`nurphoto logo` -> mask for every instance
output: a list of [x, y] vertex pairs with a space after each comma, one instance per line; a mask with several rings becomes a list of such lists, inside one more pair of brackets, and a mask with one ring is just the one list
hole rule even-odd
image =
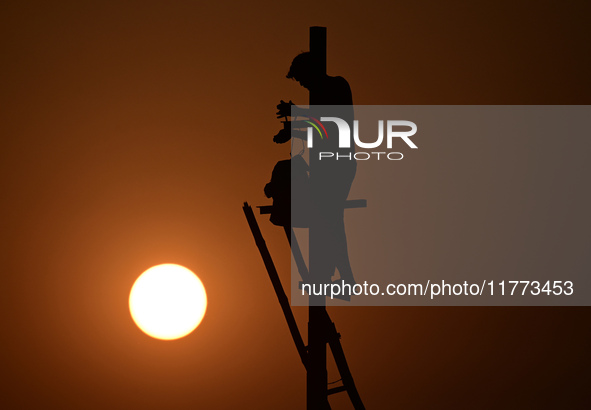
[[[363, 149], [374, 149], [382, 146], [386, 139], [386, 149], [391, 150], [394, 144], [393, 143], [394, 138], [399, 138], [403, 141], [412, 149], [418, 149], [417, 145], [409, 138], [417, 133], [417, 126], [414, 122], [399, 120], [387, 120], [384, 127], [384, 120], [378, 120], [378, 135], [376, 140], [372, 142], [363, 142], [359, 136], [359, 120], [353, 120], [353, 139], [356, 146]], [[313, 121], [305, 121], [312, 126], [307, 127], [307, 143], [309, 148], [313, 148], [313, 143], [314, 129], [319, 134], [321, 139], [329, 139], [328, 133], [321, 122], [333, 122], [338, 128], [338, 148], [351, 148], [351, 130], [347, 121], [337, 117], [321, 117], [320, 120], [312, 117], [308, 117]], [[369, 152], [365, 151], [344, 153], [332, 152], [319, 152], [319, 160], [333, 158], [337, 160], [342, 159], [346, 159], [367, 160], [373, 157], [380, 159], [384, 157], [391, 160], [402, 160], [403, 154], [399, 152]]]

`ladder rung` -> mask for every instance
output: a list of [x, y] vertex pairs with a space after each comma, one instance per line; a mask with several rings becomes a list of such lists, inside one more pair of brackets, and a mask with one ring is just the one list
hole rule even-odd
[[343, 384], [342, 386], [340, 386], [328, 389], [327, 394], [329, 395], [338, 393], [344, 391], [348, 390], [347, 389]]
[[[355, 200], [347, 200], [345, 203], [345, 209], [358, 208], [363, 208], [367, 207], [367, 200], [365, 199], [357, 199]], [[259, 207], [260, 214], [271, 214], [273, 207], [273, 205], [267, 205], [263, 206], [257, 206], [258, 209]]]

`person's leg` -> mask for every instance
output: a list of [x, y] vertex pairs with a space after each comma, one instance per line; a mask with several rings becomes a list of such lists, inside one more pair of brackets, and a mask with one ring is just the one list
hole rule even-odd
[[[331, 256], [334, 262], [334, 266], [339, 272], [340, 278], [349, 284], [354, 285], [355, 281], [349, 259], [344, 216], [344, 208], [355, 174], [355, 167], [340, 168], [339, 178], [333, 178], [332, 191], [334, 194], [331, 198], [327, 200], [329, 211], [327, 212], [326, 217], [331, 233], [333, 244], [332, 248], [333, 252]], [[334, 276], [334, 267], [331, 272]]]

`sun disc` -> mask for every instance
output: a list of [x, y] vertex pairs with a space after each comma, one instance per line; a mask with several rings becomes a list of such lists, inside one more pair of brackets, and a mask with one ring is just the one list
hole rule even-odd
[[181, 338], [192, 332], [200, 323], [204, 316], [207, 305], [207, 299], [204, 287], [199, 278], [190, 270], [182, 266], [174, 264], [163, 264], [152, 267], [141, 274], [132, 287], [129, 299], [129, 306], [132, 318], [139, 328], [147, 334], [157, 339], [170, 340]]

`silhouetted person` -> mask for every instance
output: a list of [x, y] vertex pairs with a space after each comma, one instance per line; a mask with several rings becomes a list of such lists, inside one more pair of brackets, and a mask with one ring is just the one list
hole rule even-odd
[[[355, 143], [351, 143], [351, 148], [339, 148], [338, 127], [330, 122], [322, 122], [326, 129], [326, 138], [314, 137], [313, 148], [310, 152], [311, 169], [310, 176], [310, 194], [313, 206], [317, 213], [319, 226], [326, 243], [322, 243], [322, 264], [317, 271], [330, 273], [328, 278], [319, 278], [321, 283], [329, 281], [336, 266], [342, 279], [351, 285], [355, 283], [349, 260], [344, 222], [344, 207], [356, 170], [356, 162], [353, 156]], [[310, 101], [312, 110], [304, 109], [282, 101], [278, 106], [278, 117], [292, 116], [292, 122], [296, 115], [309, 118], [338, 117], [346, 121], [352, 128], [353, 122], [352, 92], [345, 78], [329, 76], [314, 69], [311, 53], [305, 52], [295, 57], [286, 78], [294, 79], [311, 92], [315, 99]], [[290, 130], [287, 126], [273, 138], [276, 143], [285, 143], [293, 136], [307, 141], [307, 131]], [[338, 161], [334, 158], [320, 161], [317, 157], [319, 152], [331, 152], [341, 157]]]

